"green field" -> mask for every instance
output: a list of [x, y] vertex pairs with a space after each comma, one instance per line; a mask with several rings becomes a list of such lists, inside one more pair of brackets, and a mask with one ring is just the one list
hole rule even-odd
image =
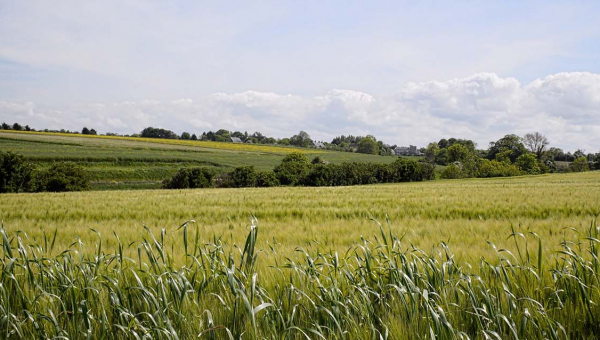
[[131, 189], [158, 188], [162, 180], [169, 177], [182, 167], [205, 166], [224, 172], [243, 165], [253, 165], [258, 170], [269, 170], [278, 165], [283, 157], [291, 151], [305, 152], [310, 159], [318, 155], [330, 163], [353, 162], [372, 162], [391, 163], [397, 158], [355, 153], [339, 152], [311, 149], [257, 145], [238, 145], [230, 143], [184, 141], [177, 141], [95, 136], [0, 131], [0, 150], [11, 151], [21, 154], [44, 167], [56, 161], [75, 161], [89, 170], [92, 181], [92, 189]]
[[[152, 190], [0, 195], [0, 214], [5, 229], [0, 287], [0, 312], [11, 317], [0, 322], [5, 337], [129, 338], [278, 339], [365, 339], [448, 338], [595, 338], [600, 314], [599, 232], [595, 220], [600, 213], [600, 171], [499, 179], [454, 180], [367, 186], [308, 188], [299, 187], [181, 190]], [[254, 215], [259, 228], [249, 228]], [[382, 229], [370, 217], [383, 222]], [[183, 221], [195, 220], [180, 228]]]
[[[599, 338], [600, 311], [600, 171], [488, 179], [445, 180], [346, 187], [292, 187], [179, 190], [116, 190], [58, 193], [0, 194], [1, 243], [0, 258], [0, 338], [141, 339], [542, 339]], [[227, 143], [184, 143], [161, 141], [1, 132], [0, 148], [21, 153], [44, 168], [56, 160], [75, 160], [91, 173], [98, 188], [120, 189], [152, 187], [181, 166], [207, 166], [223, 170], [246, 164], [271, 170], [289, 150], [299, 150], [332, 162], [353, 161], [391, 161], [395, 158], [266, 146], [237, 146]]]

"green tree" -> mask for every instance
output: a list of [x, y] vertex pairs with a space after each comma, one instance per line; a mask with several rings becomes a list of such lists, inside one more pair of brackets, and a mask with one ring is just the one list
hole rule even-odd
[[312, 139], [310, 138], [309, 134], [304, 131], [300, 131], [297, 135], [292, 136], [289, 140], [291, 145], [293, 145], [303, 147], [307, 147], [312, 143]]
[[189, 140], [191, 139], [191, 135], [187, 132], [183, 132], [181, 135], [181, 139], [184, 140]]
[[366, 138], [362, 138], [358, 144], [358, 147], [357, 152], [367, 154], [378, 154], [379, 149], [379, 145], [378, 144], [374, 139], [369, 137], [364, 137]]
[[32, 164], [26, 162], [24, 156], [9, 152], [4, 152], [0, 150], [0, 193], [31, 191], [33, 188], [33, 184], [32, 177], [34, 168]]
[[90, 130], [86, 127], [83, 128], [81, 133], [84, 135], [88, 135], [90, 134]]
[[23, 127], [18, 123], [14, 123], [12, 127], [12, 129], [18, 131], [22, 131], [23, 129]]
[[425, 160], [430, 163], [435, 164], [437, 156], [440, 150], [438, 143], [430, 143], [425, 150], [424, 155], [425, 153]]
[[302, 153], [295, 152], [286, 155], [280, 164], [274, 168], [274, 172], [281, 184], [286, 185], [294, 185], [301, 184], [308, 173], [311, 165], [307, 157]]
[[182, 168], [174, 175], [170, 179], [166, 179], [163, 183], [163, 188], [170, 189], [202, 188], [212, 187], [212, 180], [215, 175], [214, 171], [210, 169], [205, 167], [199, 168]]
[[448, 162], [465, 162], [469, 156], [470, 155], [469, 150], [468, 148], [460, 144], [455, 144], [447, 148], [448, 152]]
[[527, 153], [522, 155], [517, 158], [514, 164], [522, 171], [532, 175], [539, 174], [542, 172], [538, 163], [538, 160], [536, 155], [532, 153]]
[[256, 173], [256, 187], [274, 187], [279, 185], [280, 184], [274, 172], [270, 171], [261, 171]]
[[90, 185], [90, 180], [88, 174], [83, 167], [71, 162], [54, 163], [51, 167], [36, 174], [36, 191], [62, 192], [69, 191], [81, 191], [89, 189]]
[[465, 177], [462, 171], [458, 166], [454, 164], [451, 164], [445, 168], [442, 172], [441, 174], [441, 178], [446, 179], [457, 179]]
[[239, 188], [242, 187], [252, 187], [256, 186], [257, 176], [254, 166], [242, 166], [234, 169], [229, 175], [231, 186]]
[[506, 156], [507, 156], [511, 163], [515, 162], [517, 158], [523, 154], [528, 153], [525, 147], [521, 141], [521, 138], [513, 134], [507, 135], [495, 142], [491, 142], [489, 147], [487, 156], [489, 160], [497, 159], [496, 155], [504, 152]]
[[589, 171], [589, 165], [587, 160], [586, 157], [582, 156], [582, 157], [577, 158], [569, 165], [568, 170], [571, 172], [580, 172]]

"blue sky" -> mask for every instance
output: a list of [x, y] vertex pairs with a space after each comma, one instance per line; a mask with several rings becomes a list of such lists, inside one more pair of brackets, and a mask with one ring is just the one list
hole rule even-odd
[[547, 134], [552, 144], [568, 149], [585, 148], [589, 153], [600, 150], [600, 37], [600, 1], [548, 1], [266, 1], [256, 2], [226, 1], [214, 2], [192, 1], [22, 1], [0, 0], [0, 120], [23, 122], [38, 127], [81, 129], [81, 125], [90, 125], [103, 132], [133, 133], [148, 125], [199, 133], [206, 129], [242, 129], [282, 137], [304, 129], [316, 139], [328, 140], [339, 134], [372, 134], [392, 144], [419, 144], [452, 136], [475, 139], [481, 147], [507, 133], [523, 134], [534, 130]]

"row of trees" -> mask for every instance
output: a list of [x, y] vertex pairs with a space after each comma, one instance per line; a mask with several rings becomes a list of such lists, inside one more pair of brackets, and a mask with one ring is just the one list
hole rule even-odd
[[236, 168], [231, 172], [219, 175], [207, 168], [181, 169], [174, 176], [163, 183], [164, 188], [203, 188], [215, 186], [220, 187], [269, 187], [282, 185], [287, 186], [343, 186], [429, 180], [434, 178], [434, 167], [429, 163], [400, 158], [391, 164], [373, 163], [357, 163], [328, 164], [318, 157], [311, 161], [302, 153], [291, 153], [285, 157], [279, 165], [275, 167], [273, 171], [256, 171], [253, 166], [244, 166]]
[[[520, 137], [512, 134], [505, 136], [497, 141], [490, 142], [488, 150], [477, 150], [474, 142], [470, 140], [453, 138], [441, 140], [430, 144], [421, 150], [432, 163], [445, 166], [455, 162], [460, 158], [464, 158], [465, 153], [470, 153], [484, 159], [515, 162], [518, 157], [526, 153], [533, 153], [540, 163], [549, 167], [551, 171], [565, 171], [570, 170], [564, 165], [556, 162], [573, 162], [579, 159], [578, 164], [583, 156], [588, 162], [588, 168], [593, 169], [599, 161], [600, 154], [587, 154], [582, 150], [578, 150], [573, 153], [564, 151], [560, 148], [550, 147], [548, 139], [540, 133], [536, 132]], [[250, 133], [237, 131], [231, 132], [225, 129], [205, 132], [199, 136], [185, 132], [180, 135], [170, 130], [161, 128], [147, 127], [138, 134], [131, 135], [131, 137], [162, 138], [168, 139], [201, 140], [227, 142], [233, 137], [238, 138], [243, 142], [250, 142], [256, 144], [270, 144], [291, 145], [301, 147], [309, 147], [317, 145], [306, 131], [301, 131], [297, 134], [290, 137], [277, 139], [272, 137], [268, 137], [259, 132]], [[380, 155], [393, 155], [396, 145], [389, 145], [371, 135], [364, 136], [342, 135], [334, 138], [330, 143], [321, 143], [320, 147], [331, 150]], [[27, 125], [2, 123], [1, 128], [5, 130], [28, 131], [37, 131]], [[39, 130], [46, 132], [55, 132], [91, 135], [97, 135], [97, 130], [84, 127], [81, 132], [65, 130]], [[112, 132], [105, 135], [118, 136]], [[542, 165], [542, 171], [546, 170]]]
[[[15, 124], [10, 125], [4, 122], [0, 125], [0, 129], [4, 130], [25, 131], [37, 131], [36, 129], [32, 128], [28, 125], [24, 126], [18, 123], [13, 123]], [[67, 133], [78, 134], [78, 131], [72, 131], [63, 129], [57, 130], [53, 130], [45, 129], [43, 130], [38, 130], [41, 132], [48, 132]], [[86, 135], [97, 135], [97, 131], [94, 129], [89, 129], [86, 127], [84, 127], [81, 132], [81, 134]]]
[[563, 155], [553, 148], [548, 149], [549, 142], [547, 138], [541, 134], [536, 132], [521, 137], [514, 135], [507, 135], [497, 141], [491, 142], [487, 150], [477, 150], [474, 141], [452, 138], [447, 140], [443, 139], [438, 142], [430, 143], [424, 151], [425, 159], [432, 164], [438, 164], [448, 166], [441, 174], [443, 178], [484, 177], [498, 177], [564, 171], [585, 171], [596, 168], [600, 170], [600, 153], [585, 155], [580, 149], [575, 153], [577, 157], [573, 157], [570, 164], [566, 165], [559, 164], [562, 160], [556, 158]]
[[41, 169], [35, 167], [32, 163], [28, 163], [23, 156], [10, 152], [6, 152], [0, 151], [0, 193], [37, 192], [50, 191], [48, 192], [79, 191], [89, 189], [89, 176], [82, 167], [72, 163], [65, 162], [52, 164], [49, 168]]

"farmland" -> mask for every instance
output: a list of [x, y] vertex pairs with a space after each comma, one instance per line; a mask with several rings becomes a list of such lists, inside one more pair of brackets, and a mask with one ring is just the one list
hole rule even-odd
[[308, 157], [319, 156], [331, 163], [350, 162], [354, 161], [391, 163], [397, 158], [362, 154], [277, 146], [224, 143], [215, 142], [119, 137], [81, 135], [50, 133], [13, 132], [0, 131], [0, 150], [11, 151], [21, 154], [43, 167], [55, 161], [74, 161], [84, 166], [91, 175], [93, 189], [139, 189], [160, 187], [160, 181], [170, 176], [182, 167], [205, 166], [224, 172], [241, 165], [253, 165], [258, 170], [272, 170], [286, 154], [296, 151], [306, 153]]
[[[355, 339], [376, 336], [397, 340], [432, 333], [444, 338], [478, 338], [493, 334], [523, 338], [592, 337], [596, 318], [600, 317], [597, 260], [588, 256], [597, 253], [595, 218], [600, 214], [600, 172], [500, 179], [439, 181], [367, 186], [323, 188], [268, 188], [84, 192], [70, 193], [6, 194], [0, 196], [1, 217], [4, 221], [2, 303], [3, 313], [16, 317], [0, 324], [5, 334], [33, 336], [42, 329], [49, 336], [129, 338], [142, 335], [164, 338], [280, 338], [293, 339], [312, 338]], [[6, 289], [15, 289], [14, 276], [21, 286], [18, 297], [9, 298]], [[18, 311], [29, 310], [36, 325]], [[589, 282], [578, 291], [577, 282]], [[382, 229], [370, 217], [383, 222]]]
[[145, 190], [183, 166], [204, 166], [227, 170], [240, 165], [253, 165], [260, 169], [272, 169], [289, 151], [302, 151], [332, 162], [353, 161], [392, 162], [395, 158], [282, 147], [204, 143], [1, 132], [1, 149], [14, 151], [43, 167], [60, 160], [75, 161], [91, 173], [98, 189], [103, 188], [138, 189], [57, 193], [0, 194], [1, 237], [0, 332], [3, 338], [318, 339], [496, 338], [533, 339], [597, 338], [600, 313], [600, 230], [596, 222], [600, 212], [600, 171], [487, 179], [444, 180], [345, 187], [214, 188], [190, 190]]

